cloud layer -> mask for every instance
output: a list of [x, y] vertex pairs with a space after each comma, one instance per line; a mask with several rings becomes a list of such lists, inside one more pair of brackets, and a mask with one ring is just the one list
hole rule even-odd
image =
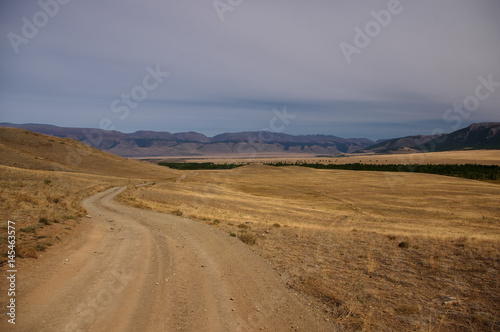
[[[322, 133], [348, 137], [368, 137], [373, 139], [418, 133], [427, 134], [437, 127], [448, 133], [460, 117], [463, 127], [471, 122], [500, 121], [500, 87], [494, 86], [494, 91], [471, 112], [446, 114], [447, 110], [476, 92], [480, 76], [500, 83], [500, 45], [498, 41], [500, 5], [497, 0], [444, 0], [439, 2], [402, 0], [366, 1], [230, 0], [202, 1], [84, 1], [42, 0], [38, 3], [13, 1], [0, 5], [0, 67], [0, 121], [49, 123], [58, 125], [98, 127], [102, 119], [109, 119], [118, 130], [129, 131], [144, 129], [178, 132], [192, 130], [210, 135], [230, 131], [257, 130], [268, 127], [273, 108], [287, 107], [288, 112], [297, 115], [283, 131], [293, 134]], [[143, 85], [149, 67], [170, 73], [157, 86]], [[355, 50], [346, 58], [341, 46], [347, 43]], [[127, 116], [117, 110], [117, 104], [129, 108]]]

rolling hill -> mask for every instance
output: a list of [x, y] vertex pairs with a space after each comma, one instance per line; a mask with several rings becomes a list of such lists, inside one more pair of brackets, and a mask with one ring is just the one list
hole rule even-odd
[[146, 178], [166, 177], [173, 172], [152, 164], [127, 159], [97, 149], [72, 139], [54, 137], [15, 128], [0, 128], [0, 165], [31, 170], [58, 171], [127, 178], [141, 179]]

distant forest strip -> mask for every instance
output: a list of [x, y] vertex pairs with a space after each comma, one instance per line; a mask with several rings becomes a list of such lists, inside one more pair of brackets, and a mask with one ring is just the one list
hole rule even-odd
[[[375, 171], [398, 172], [407, 172], [424, 173], [459, 177], [478, 180], [500, 180], [500, 166], [494, 165], [466, 164], [366, 164], [359, 163], [341, 164], [327, 164], [300, 162], [283, 162], [265, 163], [265, 165], [278, 167], [293, 166], [307, 167], [319, 169], [336, 169], [360, 171]], [[160, 162], [159, 165], [180, 170], [205, 170], [232, 169], [247, 165], [250, 163], [239, 163], [217, 164], [209, 162], [198, 163], [192, 162], [187, 163], [181, 162]]]
[[409, 172], [435, 174], [442, 175], [459, 177], [478, 180], [496, 180], [500, 179], [500, 166], [494, 165], [464, 164], [383, 164], [363, 164], [359, 163], [343, 164], [329, 164], [313, 163], [297, 162], [293, 163], [279, 162], [273, 163], [266, 163], [266, 165], [279, 167], [288, 166], [297, 166], [314, 168], [319, 169], [336, 169], [362, 171], [375, 171], [398, 172]]
[[170, 168], [181, 170], [206, 170], [227, 169], [231, 169], [246, 165], [248, 164], [217, 164], [210, 162], [196, 163], [188, 162], [190, 163], [174, 162], [161, 162], [157, 164], [162, 166], [166, 166]]

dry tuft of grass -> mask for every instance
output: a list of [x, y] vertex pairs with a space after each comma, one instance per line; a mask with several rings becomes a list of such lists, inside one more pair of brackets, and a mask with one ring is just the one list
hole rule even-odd
[[256, 244], [257, 240], [257, 238], [255, 234], [248, 232], [243, 232], [239, 234], [238, 237], [242, 242], [249, 245], [253, 245]]

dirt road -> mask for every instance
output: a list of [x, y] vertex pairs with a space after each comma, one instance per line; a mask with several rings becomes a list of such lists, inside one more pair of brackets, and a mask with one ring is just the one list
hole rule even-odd
[[[120, 205], [113, 198], [125, 188], [113, 188], [87, 199], [83, 203], [91, 217], [83, 221], [88, 224], [86, 234], [80, 234], [67, 244], [32, 262], [19, 273], [20, 285], [19, 303], [17, 307], [16, 331], [284, 331], [332, 331], [331, 325], [311, 313], [309, 308], [301, 304], [263, 259], [257, 256], [242, 242], [215, 228], [183, 218]], [[0, 329], [10, 328], [3, 319], [0, 325]]]

